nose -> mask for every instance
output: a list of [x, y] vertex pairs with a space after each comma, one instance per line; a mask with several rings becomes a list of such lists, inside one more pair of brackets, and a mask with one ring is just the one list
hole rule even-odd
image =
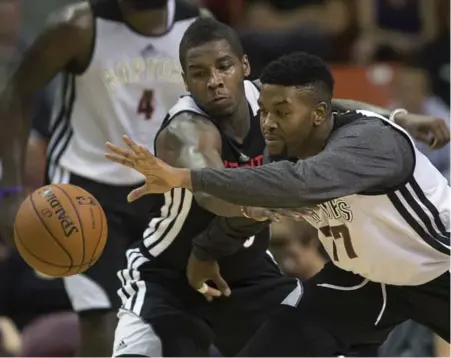
[[218, 70], [214, 69], [211, 73], [210, 77], [208, 81], [208, 88], [214, 90], [224, 85], [223, 78], [221, 74]]
[[260, 115], [260, 121], [261, 127], [263, 132], [270, 132], [275, 129], [277, 128], [277, 124], [275, 120], [273, 120], [273, 115], [272, 117], [271, 113], [265, 113], [261, 112]]

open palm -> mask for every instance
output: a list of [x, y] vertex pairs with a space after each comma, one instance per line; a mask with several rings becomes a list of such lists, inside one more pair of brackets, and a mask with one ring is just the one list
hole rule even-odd
[[111, 151], [105, 154], [106, 158], [112, 161], [136, 170], [145, 176], [145, 184], [141, 187], [132, 191], [128, 196], [128, 201], [133, 201], [147, 194], [155, 194], [164, 193], [177, 186], [173, 179], [177, 176], [175, 172], [177, 169], [170, 166], [156, 157], [146, 148], [136, 143], [127, 136], [123, 136], [123, 140], [128, 148], [120, 148], [109, 142], [106, 143], [106, 148]]

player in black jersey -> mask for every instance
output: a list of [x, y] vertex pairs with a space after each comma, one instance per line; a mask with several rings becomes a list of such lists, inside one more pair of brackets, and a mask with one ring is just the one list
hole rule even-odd
[[[118, 293], [124, 300], [116, 333], [115, 356], [137, 355], [150, 356], [206, 355], [210, 343], [215, 343], [225, 356], [233, 355], [251, 336], [270, 312], [283, 301], [288, 305], [295, 305], [301, 293], [296, 281], [282, 276], [270, 257], [266, 253], [269, 238], [267, 224], [243, 218], [243, 214], [262, 221], [269, 216], [268, 212], [257, 208], [242, 208], [201, 193], [193, 194], [187, 190], [173, 189], [160, 198], [160, 204], [141, 243], [128, 251], [128, 268], [119, 273], [124, 288]], [[186, 168], [256, 166], [262, 165], [264, 145], [256, 109], [257, 89], [252, 83], [244, 80], [249, 71], [249, 64], [235, 33], [229, 27], [214, 21], [202, 20], [194, 23], [186, 32], [180, 46], [180, 56], [186, 84], [191, 96], [183, 97], [170, 111], [156, 140], [156, 154], [174, 166]], [[133, 162], [133, 154], [109, 144], [116, 154], [109, 157], [126, 165]], [[186, 279], [187, 273], [194, 288], [201, 290], [207, 297], [224, 295], [209, 303], [197, 292], [191, 289]], [[205, 292], [203, 282], [213, 280], [219, 290], [211, 287]], [[256, 237], [249, 238], [250, 233], [256, 233]], [[219, 266], [224, 279], [219, 277]], [[134, 147], [133, 142], [128, 141], [129, 146]], [[130, 200], [137, 199], [131, 194]]]

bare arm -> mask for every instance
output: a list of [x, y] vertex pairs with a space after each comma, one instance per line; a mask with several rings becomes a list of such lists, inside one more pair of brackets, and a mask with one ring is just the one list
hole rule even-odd
[[[190, 113], [182, 113], [169, 124], [159, 135], [156, 141], [156, 152], [158, 157], [173, 166], [192, 169], [208, 168], [220, 169], [224, 168], [223, 162], [221, 156], [222, 142], [220, 134], [214, 124], [201, 116]], [[208, 194], [202, 192], [198, 192], [193, 195], [200, 206], [216, 215], [226, 217], [240, 217], [242, 214], [240, 207], [229, 203]]]
[[21, 62], [9, 80], [5, 89], [0, 95], [0, 124], [2, 128], [0, 135], [0, 155], [2, 159], [5, 173], [1, 183], [2, 187], [22, 185], [22, 175], [25, 152], [25, 145], [29, 135], [31, 118], [30, 113], [33, 98], [39, 90], [43, 87], [59, 72], [65, 70], [77, 73], [83, 71], [84, 67], [89, 60], [92, 40], [92, 17], [88, 4], [79, 4], [64, 9], [50, 18], [48, 24], [25, 54]]
[[360, 110], [365, 110], [373, 112], [378, 114], [386, 118], [389, 118], [391, 114], [390, 110], [377, 106], [363, 102], [358, 101], [350, 99], [337, 99], [333, 98], [332, 101], [332, 108], [334, 111], [341, 112]]

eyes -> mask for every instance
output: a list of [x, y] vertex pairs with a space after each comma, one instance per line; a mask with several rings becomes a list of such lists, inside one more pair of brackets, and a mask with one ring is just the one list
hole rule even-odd
[[289, 111], [283, 110], [276, 110], [272, 112], [267, 111], [266, 109], [260, 108], [260, 115], [262, 118], [266, 118], [270, 113], [274, 116], [281, 119], [288, 117], [291, 113]]
[[[219, 63], [216, 67], [216, 68], [220, 73], [224, 73], [228, 71], [233, 67], [233, 63], [232, 63], [228, 61], [226, 61]], [[202, 78], [206, 78], [210, 75], [210, 71], [201, 69], [197, 70], [192, 70], [191, 75], [194, 78], [200, 79]]]

